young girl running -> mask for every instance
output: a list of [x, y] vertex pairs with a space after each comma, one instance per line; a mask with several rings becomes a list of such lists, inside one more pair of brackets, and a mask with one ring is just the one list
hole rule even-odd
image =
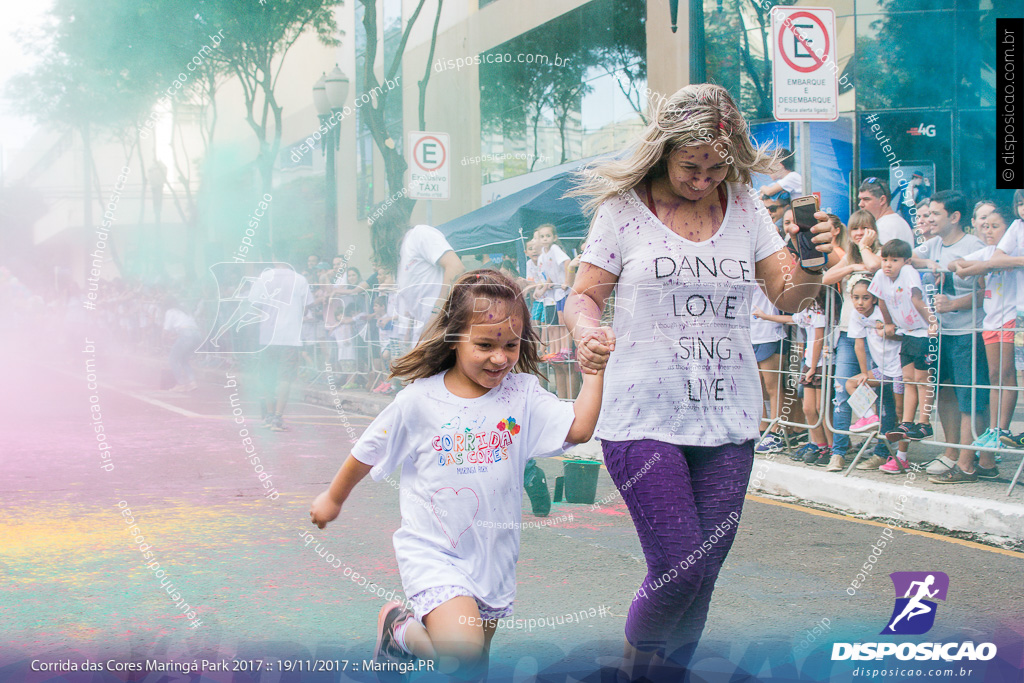
[[[394, 545], [404, 589], [414, 612], [395, 600], [380, 609], [376, 658], [394, 661], [454, 656], [460, 663], [460, 675], [479, 675], [485, 668], [497, 619], [511, 615], [516, 588], [515, 567], [518, 555], [524, 469], [528, 458], [561, 454], [566, 443], [588, 442], [595, 428], [602, 396], [603, 373], [587, 374], [576, 403], [563, 402], [541, 388], [535, 375], [538, 363], [537, 339], [521, 289], [510, 279], [495, 270], [476, 270], [461, 276], [418, 345], [391, 365], [394, 376], [413, 380], [368, 427], [326, 491], [316, 497], [309, 515], [320, 529], [336, 518], [355, 485], [369, 473], [378, 481], [402, 466], [401, 527], [394, 535]], [[592, 337], [585, 347], [606, 358], [611, 347]]]
[[[984, 275], [985, 285], [983, 335], [988, 363], [991, 389], [990, 427], [972, 444], [973, 448], [999, 448], [1001, 436], [1011, 437], [1009, 427], [1017, 402], [1017, 385], [1014, 361], [1014, 329], [1016, 321], [1017, 286], [1015, 273], [1010, 270], [990, 268], [989, 261], [1013, 218], [1007, 210], [992, 206], [981, 226], [980, 235], [987, 246], [947, 265], [950, 270], [962, 276]], [[979, 478], [997, 478], [998, 472], [994, 465], [990, 468], [976, 466]]]

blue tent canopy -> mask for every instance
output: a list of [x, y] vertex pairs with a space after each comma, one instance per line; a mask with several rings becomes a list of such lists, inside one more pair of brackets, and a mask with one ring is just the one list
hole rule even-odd
[[[544, 223], [553, 223], [560, 238], [584, 239], [590, 223], [582, 211], [583, 198], [562, 198], [576, 183], [573, 172], [564, 172], [542, 181], [528, 188], [501, 198], [472, 212], [437, 226], [456, 252], [478, 251], [493, 246], [512, 244], [529, 238], [536, 227]], [[521, 246], [515, 250], [521, 252]]]

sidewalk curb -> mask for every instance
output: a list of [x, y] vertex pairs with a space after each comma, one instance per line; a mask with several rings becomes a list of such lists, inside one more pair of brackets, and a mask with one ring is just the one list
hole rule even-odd
[[902, 520], [905, 526], [920, 527], [929, 530], [936, 528], [980, 536], [990, 544], [1020, 546], [1024, 543], [1024, 505], [917, 489], [915, 484], [928, 476], [924, 471], [893, 477], [894, 483], [880, 482], [800, 467], [758, 457], [754, 464], [748, 493], [758, 493], [791, 498], [823, 506], [845, 513], [877, 520]]

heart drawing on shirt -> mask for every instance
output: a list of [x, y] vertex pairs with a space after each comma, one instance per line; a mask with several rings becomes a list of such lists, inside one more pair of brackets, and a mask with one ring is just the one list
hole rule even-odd
[[[479, 509], [479, 497], [473, 489], [466, 487], [462, 488], [457, 491], [452, 487], [444, 487], [436, 491], [431, 498], [431, 504], [433, 512], [452, 547], [456, 547], [463, 534], [471, 527]], [[451, 528], [445, 524], [444, 520], [449, 518], [460, 527]], [[439, 515], [438, 510], [444, 510], [444, 514]]]

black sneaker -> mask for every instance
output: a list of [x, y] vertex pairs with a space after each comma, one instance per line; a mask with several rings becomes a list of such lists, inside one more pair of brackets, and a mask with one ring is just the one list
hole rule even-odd
[[924, 423], [916, 423], [911, 425], [907, 433], [907, 439], [914, 441], [919, 441], [931, 437], [934, 433], [930, 424]]
[[911, 430], [914, 426], [914, 424], [910, 422], [901, 422], [896, 428], [890, 431], [885, 434], [886, 438], [889, 442], [898, 442], [907, 439]]
[[976, 464], [975, 467], [975, 473], [979, 479], [991, 480], [995, 480], [999, 479], [1000, 474], [997, 466], [993, 466], [992, 468], [985, 468]]
[[524, 487], [530, 500], [533, 514], [538, 517], [547, 517], [551, 507], [551, 499], [544, 472], [536, 463], [535, 459], [531, 458], [527, 461], [524, 474]]
[[789, 442], [791, 446], [799, 445], [808, 443], [809, 439], [809, 430], [804, 430], [802, 431], [789, 434]]
[[809, 464], [813, 463], [817, 458], [818, 449], [817, 445], [808, 443], [804, 445], [793, 454], [790, 456], [792, 460]]
[[1000, 436], [1000, 442], [1009, 447], [1019, 449], [1024, 448], [1024, 432], [1017, 435], [1007, 436]]
[[832, 455], [831, 447], [825, 446], [818, 450], [817, 457], [811, 464], [815, 466], [824, 467], [828, 466]]

